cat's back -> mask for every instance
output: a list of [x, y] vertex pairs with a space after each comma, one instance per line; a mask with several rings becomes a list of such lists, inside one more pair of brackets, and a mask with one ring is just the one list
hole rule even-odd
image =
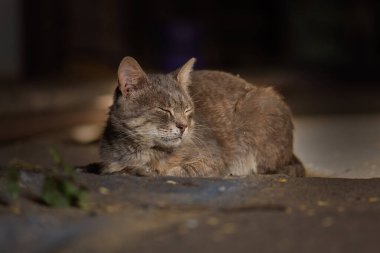
[[272, 87], [258, 86], [248, 82], [238, 75], [234, 75], [226, 72], [210, 70], [200, 70], [192, 72], [192, 83], [190, 86], [190, 92], [196, 106], [203, 108], [206, 107], [210, 107], [218, 109], [223, 109], [224, 112], [232, 111], [236, 113], [236, 107], [244, 100], [249, 97], [252, 102], [256, 102], [251, 106], [265, 108], [271, 107], [279, 109], [283, 109], [288, 113], [288, 109], [282, 98]]
[[211, 114], [219, 117], [220, 115], [227, 116], [234, 110], [235, 103], [248, 92], [256, 87], [239, 77], [226, 72], [210, 70], [200, 70], [192, 72], [192, 82], [189, 88], [196, 107], [196, 116], [207, 115]]
[[197, 70], [192, 73], [192, 84], [190, 88], [193, 94], [197, 94], [198, 95], [200, 91], [207, 93], [208, 97], [213, 96], [228, 95], [238, 95], [246, 92], [253, 88], [254, 86], [238, 76], [226, 72], [211, 70]]
[[293, 127], [289, 108], [279, 94], [270, 87], [256, 86], [237, 76], [225, 72], [204, 70], [206, 71], [195, 71], [192, 76], [192, 83], [189, 88], [195, 104], [195, 120], [205, 127], [201, 128], [212, 132], [211, 137], [217, 140], [222, 150], [224, 162], [234, 175], [245, 175], [250, 174], [252, 169], [256, 173], [267, 168], [279, 168], [288, 163], [292, 157]]

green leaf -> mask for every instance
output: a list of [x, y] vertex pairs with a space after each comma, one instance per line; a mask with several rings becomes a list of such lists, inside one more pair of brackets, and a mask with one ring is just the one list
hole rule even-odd
[[9, 196], [13, 199], [17, 199], [20, 195], [21, 191], [21, 188], [19, 184], [17, 183], [9, 182], [7, 186], [7, 191]]
[[51, 147], [49, 149], [49, 153], [52, 158], [53, 161], [56, 166], [61, 166], [62, 162], [62, 158], [61, 157], [55, 148]]
[[87, 210], [89, 210], [90, 206], [90, 197], [87, 190], [85, 189], [81, 189], [77, 196], [77, 206], [82, 209]]
[[42, 193], [42, 199], [46, 205], [53, 207], [69, 207], [71, 206], [70, 199], [65, 194], [62, 190], [62, 187], [60, 181], [50, 176], [46, 176], [44, 182]]
[[88, 194], [87, 189], [75, 182], [72, 178], [66, 177], [62, 177], [58, 178], [57, 176], [46, 176], [44, 182], [42, 194], [42, 199], [46, 205], [53, 207], [70, 207], [75, 206], [84, 209], [88, 209], [90, 203]]
[[50, 156], [51, 156], [54, 163], [57, 167], [58, 171], [58, 173], [62, 173], [66, 176], [74, 177], [75, 173], [75, 170], [73, 166], [69, 165], [63, 160], [61, 156], [55, 148], [51, 147], [49, 149]]
[[67, 176], [73, 177], [75, 174], [75, 170], [73, 166], [72, 168], [72, 166], [65, 163], [62, 164], [64, 173]]
[[7, 183], [6, 189], [9, 196], [13, 199], [14, 199], [18, 198], [21, 192], [20, 182], [20, 178], [21, 174], [19, 168], [18, 168], [14, 166], [9, 166], [6, 171], [6, 185]]
[[62, 182], [63, 188], [63, 190], [64, 194], [70, 197], [71, 196], [76, 196], [79, 192], [79, 188], [78, 186], [74, 184], [75, 183], [67, 180], [67, 179]]

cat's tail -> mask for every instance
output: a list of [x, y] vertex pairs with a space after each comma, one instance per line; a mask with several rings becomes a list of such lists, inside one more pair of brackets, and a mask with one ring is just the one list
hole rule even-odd
[[305, 177], [306, 173], [305, 168], [300, 160], [293, 154], [292, 158], [288, 165], [284, 166], [285, 167], [280, 168], [278, 172], [281, 173], [286, 174], [293, 177]]
[[76, 166], [76, 172], [84, 173], [101, 174], [102, 172], [102, 164], [100, 163], [93, 163], [83, 166]]

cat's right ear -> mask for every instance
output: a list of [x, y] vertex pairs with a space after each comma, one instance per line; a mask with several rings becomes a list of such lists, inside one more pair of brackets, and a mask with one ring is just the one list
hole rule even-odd
[[120, 90], [123, 95], [123, 96], [127, 96], [132, 92], [137, 90], [142, 87], [142, 85], [148, 81], [148, 80], [147, 76], [138, 63], [134, 58], [128, 56], [123, 58], [118, 68], [118, 76], [119, 86]]
[[176, 76], [177, 80], [182, 86], [186, 87], [189, 85], [190, 81], [190, 74], [193, 70], [194, 62], [195, 64], [196, 59], [193, 57], [184, 64], [180, 69], [176, 71]]

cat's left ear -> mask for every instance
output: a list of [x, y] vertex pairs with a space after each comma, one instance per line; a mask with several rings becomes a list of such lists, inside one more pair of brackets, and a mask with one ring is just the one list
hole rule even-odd
[[193, 67], [196, 60], [194, 57], [189, 60], [177, 71], [175, 72], [177, 73], [176, 76], [177, 81], [183, 86], [187, 87], [190, 83], [191, 81], [190, 77], [190, 73], [193, 71]]
[[138, 63], [134, 58], [127, 56], [121, 62], [119, 66], [118, 71], [119, 88], [123, 95], [126, 97], [133, 93], [137, 90], [141, 89], [147, 82], [148, 78], [147, 76]]

